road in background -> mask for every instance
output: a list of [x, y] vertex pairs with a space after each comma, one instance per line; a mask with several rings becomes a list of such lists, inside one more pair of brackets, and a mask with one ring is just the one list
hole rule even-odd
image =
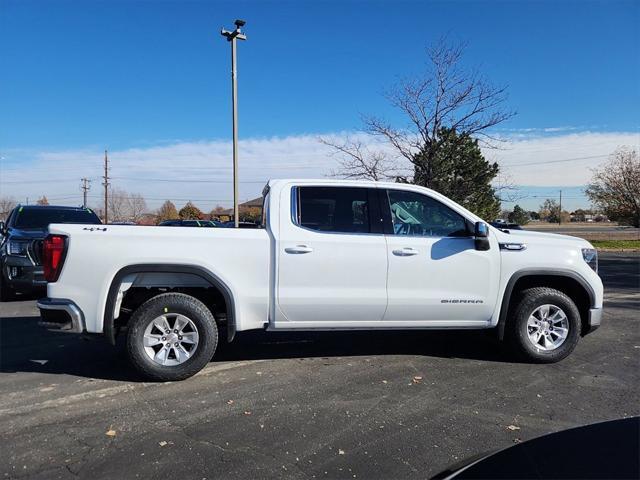
[[362, 332], [291, 334], [241, 333], [233, 344], [223, 345], [217, 359], [195, 377], [182, 382], [161, 384], [143, 383], [133, 376], [124, 358], [121, 345], [114, 349], [101, 340], [84, 341], [74, 336], [44, 332], [36, 326], [37, 314], [33, 300], [0, 304], [0, 433], [4, 442], [0, 451], [1, 478], [180, 478], [425, 478], [464, 458], [569, 427], [640, 414], [640, 293], [640, 256], [636, 254], [602, 254], [600, 264], [606, 292], [603, 327], [581, 340], [574, 354], [557, 365], [514, 364], [485, 332]]
[[522, 227], [527, 230], [571, 235], [591, 240], [640, 240], [640, 228], [636, 228], [608, 223], [591, 222], [587, 223], [565, 223], [560, 225], [541, 222], [532, 222]]

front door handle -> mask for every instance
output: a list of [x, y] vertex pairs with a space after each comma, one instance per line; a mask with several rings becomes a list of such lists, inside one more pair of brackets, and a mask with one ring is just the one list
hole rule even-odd
[[409, 247], [404, 247], [406, 248], [396, 249], [392, 251], [393, 255], [404, 257], [409, 256], [413, 256], [419, 254], [419, 251], [413, 248]]
[[286, 253], [293, 254], [304, 254], [313, 252], [313, 249], [305, 245], [298, 245], [294, 247], [288, 247], [284, 249]]

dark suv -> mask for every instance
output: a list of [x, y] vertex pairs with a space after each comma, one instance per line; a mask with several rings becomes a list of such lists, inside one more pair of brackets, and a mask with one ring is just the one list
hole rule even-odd
[[54, 223], [101, 224], [99, 217], [90, 209], [78, 207], [43, 206], [18, 206], [11, 211], [6, 223], [0, 222], [0, 300], [5, 301], [11, 298], [15, 292], [26, 293], [46, 286], [41, 261], [42, 243], [47, 234], [48, 225]]

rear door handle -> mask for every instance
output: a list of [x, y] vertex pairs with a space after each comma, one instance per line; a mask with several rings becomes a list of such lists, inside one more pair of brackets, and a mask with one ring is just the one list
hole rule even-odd
[[409, 256], [413, 256], [419, 254], [419, 251], [413, 248], [409, 247], [404, 247], [406, 248], [396, 249], [392, 251], [393, 255], [404, 257]]
[[313, 248], [311, 248], [305, 245], [298, 245], [294, 247], [288, 247], [284, 249], [286, 253], [293, 254], [304, 254], [313, 252]]

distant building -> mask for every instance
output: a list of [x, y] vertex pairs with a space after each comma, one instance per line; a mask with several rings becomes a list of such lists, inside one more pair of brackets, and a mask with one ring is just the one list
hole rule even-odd
[[[240, 204], [239, 205], [239, 216], [241, 221], [258, 221], [262, 218], [263, 202], [263, 197], [259, 197]], [[233, 208], [224, 210], [216, 215], [217, 219], [224, 222], [233, 220]]]

